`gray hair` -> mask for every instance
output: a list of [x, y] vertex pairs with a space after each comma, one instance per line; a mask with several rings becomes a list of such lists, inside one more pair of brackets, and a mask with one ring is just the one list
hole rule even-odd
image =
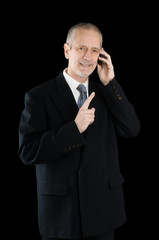
[[91, 29], [99, 33], [101, 40], [101, 46], [102, 48], [103, 38], [102, 34], [99, 28], [95, 25], [91, 23], [84, 22], [80, 22], [82, 23], [79, 23], [71, 27], [68, 32], [66, 40], [66, 42], [70, 47], [72, 44], [73, 40], [76, 30], [79, 30], [77, 29], [81, 28], [89, 30]]

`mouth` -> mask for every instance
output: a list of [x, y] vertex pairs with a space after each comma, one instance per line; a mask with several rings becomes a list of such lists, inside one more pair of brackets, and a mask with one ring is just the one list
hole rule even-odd
[[80, 65], [84, 68], [88, 68], [92, 67], [93, 64], [91, 63], [84, 63], [80, 62]]

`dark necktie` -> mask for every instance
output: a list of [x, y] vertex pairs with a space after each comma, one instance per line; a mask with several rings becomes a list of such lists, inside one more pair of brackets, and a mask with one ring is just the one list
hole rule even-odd
[[81, 108], [81, 107], [87, 98], [87, 91], [85, 86], [81, 84], [79, 85], [78, 85], [77, 89], [80, 93], [80, 95], [77, 102], [78, 107]]

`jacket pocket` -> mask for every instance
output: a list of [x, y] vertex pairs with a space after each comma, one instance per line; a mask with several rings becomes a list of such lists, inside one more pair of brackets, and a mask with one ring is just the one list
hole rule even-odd
[[62, 184], [48, 183], [44, 182], [46, 183], [39, 182], [41, 183], [38, 183], [38, 193], [44, 195], [60, 195], [62, 196], [67, 194], [67, 184]]
[[117, 173], [109, 177], [109, 185], [110, 189], [113, 189], [119, 186], [123, 183], [125, 182], [124, 178], [120, 172]]

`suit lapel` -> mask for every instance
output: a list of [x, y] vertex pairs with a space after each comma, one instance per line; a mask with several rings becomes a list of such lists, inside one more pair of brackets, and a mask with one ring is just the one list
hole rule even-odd
[[56, 93], [55, 91], [52, 95], [52, 97], [59, 111], [66, 122], [71, 121], [76, 117], [78, 111], [78, 107], [75, 101], [74, 97], [70, 88], [64, 78], [63, 73], [60, 73], [55, 80], [56, 82]]

